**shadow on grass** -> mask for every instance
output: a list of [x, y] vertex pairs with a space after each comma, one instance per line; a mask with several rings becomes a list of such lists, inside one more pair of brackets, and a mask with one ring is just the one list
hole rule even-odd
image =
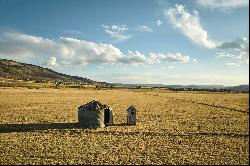
[[[181, 137], [200, 136], [208, 136], [212, 137], [216, 136], [235, 137], [249, 137], [249, 133], [233, 133], [213, 132], [199, 132], [179, 133], [158, 132], [154, 131], [150, 132], [146, 131], [135, 131], [131, 132], [123, 131], [94, 131], [87, 130], [83, 132], [94, 134], [99, 134], [126, 135], [134, 135], [155, 136], [177, 136]], [[63, 130], [64, 129], [87, 129], [83, 127], [78, 123], [53, 123], [49, 124], [0, 124], [0, 133], [22, 132], [29, 132], [42, 130], [55, 129]], [[127, 126], [127, 124], [126, 123], [122, 123], [120, 124], [114, 124], [110, 126]], [[72, 132], [76, 132], [77, 133], [82, 131], [72, 130]], [[88, 128], [88, 129], [92, 129], [91, 128]], [[96, 128], [92, 128], [93, 129], [95, 129]]]
[[74, 129], [81, 128], [81, 126], [77, 123], [56, 123], [46, 124], [39, 123], [35, 124], [0, 124], [0, 133], [4, 133], [19, 132], [29, 132], [39, 130], [57, 129]]
[[127, 123], [122, 123], [118, 124], [114, 124], [110, 126], [128, 126]]
[[[82, 126], [78, 123], [38, 123], [36, 124], [0, 124], [0, 133], [4, 133], [19, 132], [30, 132], [38, 130], [59, 129], [95, 129], [98, 127], [92, 128], [94, 127], [84, 127]], [[108, 125], [111, 126], [125, 126], [128, 124], [124, 123], [120, 123], [122, 124], [118, 124]]]

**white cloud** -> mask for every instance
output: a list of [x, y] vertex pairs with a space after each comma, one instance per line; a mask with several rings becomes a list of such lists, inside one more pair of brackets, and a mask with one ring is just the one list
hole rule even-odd
[[249, 1], [247, 0], [197, 0], [196, 3], [202, 6], [213, 9], [225, 10], [229, 9], [238, 8], [246, 6], [249, 6]]
[[188, 56], [183, 55], [177, 52], [176, 54], [169, 53], [165, 54], [161, 53], [150, 53], [150, 58], [149, 56], [148, 62], [149, 64], [160, 63], [160, 61], [173, 62], [180, 62], [184, 63], [189, 62], [190, 57]]
[[141, 53], [138, 51], [133, 51], [135, 52], [128, 50], [128, 53], [126, 57], [125, 56], [120, 59], [120, 61], [121, 63], [130, 64], [130, 63], [135, 64], [145, 64], [147, 62], [147, 58]]
[[147, 57], [138, 51], [134, 51], [134, 52], [129, 50], [127, 56], [120, 59], [120, 62], [130, 64], [130, 63], [135, 64], [157, 64], [163, 62], [167, 62], [174, 63], [179, 62], [184, 63], [189, 62], [190, 57], [188, 56], [183, 55], [179, 53], [174, 54], [172, 53], [165, 53], [167, 54], [159, 53], [151, 53], [150, 52], [149, 57]]
[[209, 48], [213, 48], [216, 47], [216, 43], [210, 39], [207, 33], [202, 27], [200, 23], [198, 11], [193, 11], [193, 13], [189, 13], [189, 12], [185, 10], [185, 8], [181, 5], [176, 4], [174, 8], [170, 8], [164, 11], [165, 16], [167, 17], [174, 26], [176, 28], [180, 30], [183, 34], [189, 38], [195, 43], [198, 45]]
[[111, 28], [107, 25], [100, 25], [104, 28], [107, 29]]
[[124, 41], [130, 38], [132, 37], [130, 35], [126, 35], [122, 34], [119, 32], [118, 32], [107, 30], [104, 31], [111, 36], [111, 37], [115, 39], [116, 42]]
[[159, 26], [163, 23], [162, 22], [161, 20], [157, 20], [156, 22], [157, 26]]
[[4, 57], [8, 59], [12, 59], [21, 58], [32, 59], [36, 61], [44, 62], [43, 65], [54, 66], [61, 65], [98, 64], [153, 64], [163, 62], [188, 62], [191, 57], [178, 53], [174, 54], [172, 53], [168, 53], [164, 54], [160, 53], [150, 53], [149, 56], [146, 56], [142, 53], [138, 51], [132, 51], [128, 50], [128, 53], [124, 53], [118, 48], [110, 44], [98, 43], [91, 42], [67, 37], [61, 37], [57, 39], [48, 39], [37, 36], [33, 36], [24, 34], [16, 33], [5, 33], [0, 36], [0, 57]]
[[245, 61], [246, 64], [249, 64], [249, 51], [248, 49], [245, 49], [241, 50], [237, 50], [236, 54], [238, 55], [230, 54], [231, 53], [221, 54], [217, 53], [216, 59], [227, 58], [237, 59], [241, 59], [241, 60]]
[[64, 62], [64, 64], [86, 64], [91, 63], [95, 64], [108, 63], [116, 63], [118, 58], [124, 56], [119, 49], [110, 44], [97, 43], [89, 42], [84, 40], [80, 40], [72, 38], [61, 37], [58, 39], [46, 39], [41, 37], [22, 34], [16, 33], [4, 33], [0, 38], [0, 56], [5, 57], [10, 57], [14, 58], [19, 57], [23, 57], [31, 59], [35, 59], [41, 62], [45, 59], [49, 59], [52, 54], [57, 59], [62, 59]]
[[172, 54], [171, 53], [167, 54], [163, 55], [165, 54], [158, 54], [160, 58], [161, 59], [165, 61], [172, 62], [181, 62], [185, 63], [189, 61], [190, 57], [189, 56], [181, 55], [180, 53]]
[[139, 26], [135, 29], [142, 32], [153, 32], [153, 30], [149, 27], [145, 25], [140, 25], [142, 26]]
[[124, 34], [124, 32], [128, 30], [128, 29], [127, 25], [112, 25], [110, 26], [106, 25], [102, 25], [102, 28], [103, 26], [105, 32], [111, 37], [115, 40], [113, 41], [116, 42], [116, 43], [124, 41], [130, 38], [132, 37], [129, 35]]
[[49, 55], [53, 55], [58, 54], [57, 49], [58, 49], [58, 45], [52, 40], [40, 37], [32, 36], [24, 34], [14, 33], [5, 32], [4, 34], [0, 34], [0, 55], [3, 56], [11, 56], [12, 58], [29, 59], [43, 57], [48, 57]]
[[195, 63], [199, 63], [199, 61], [195, 58], [193, 58], [193, 62]]
[[147, 63], [150, 64], [156, 64], [160, 63], [160, 59], [158, 55], [154, 53], [150, 53], [149, 56], [148, 60], [147, 58]]
[[244, 60], [245, 60], [246, 63], [249, 64], [249, 49], [243, 49], [245, 50], [241, 50], [240, 53], [240, 57]]
[[232, 68], [236, 68], [240, 67], [240, 64], [236, 63], [226, 63], [227, 67]]
[[116, 30], [120, 32], [122, 32], [128, 30], [128, 29], [127, 25], [113, 25], [112, 24], [111, 29]]
[[58, 64], [56, 62], [56, 57], [50, 57], [48, 60], [43, 63], [43, 65], [46, 65], [50, 67], [58, 66]]
[[225, 57], [236, 58], [236, 56], [225, 52], [220, 52], [216, 53], [216, 56], [217, 54], [216, 59], [224, 58]]

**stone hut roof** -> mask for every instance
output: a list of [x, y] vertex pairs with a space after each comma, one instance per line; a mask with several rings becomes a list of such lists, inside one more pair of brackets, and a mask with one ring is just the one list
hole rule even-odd
[[104, 110], [102, 109], [108, 108], [108, 106], [99, 102], [99, 101], [94, 100], [86, 104], [80, 106], [79, 108], [80, 110], [93, 111]]

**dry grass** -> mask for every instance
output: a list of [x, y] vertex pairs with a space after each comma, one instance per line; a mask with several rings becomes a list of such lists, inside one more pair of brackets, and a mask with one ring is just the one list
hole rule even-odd
[[[19, 89], [0, 89], [0, 164], [231, 164], [236, 165], [249, 163], [249, 135], [248, 94], [198, 93], [194, 92], [180, 93], [158, 90], [104, 90], [42, 89]], [[70, 124], [77, 122], [77, 107], [82, 104], [86, 103], [93, 99], [97, 100], [112, 107], [114, 116], [114, 122], [118, 125], [93, 130], [70, 127]], [[134, 105], [138, 110], [136, 126], [125, 126], [121, 124], [126, 123], [126, 110], [130, 105]], [[14, 131], [9, 129], [6, 124], [11, 124], [22, 129], [25, 124], [28, 129], [30, 124], [39, 126], [39, 130], [21, 130]], [[221, 108], [212, 106], [214, 101], [215, 106], [221, 106]], [[244, 112], [236, 112], [241, 109]], [[61, 126], [57, 123], [64, 123]]]

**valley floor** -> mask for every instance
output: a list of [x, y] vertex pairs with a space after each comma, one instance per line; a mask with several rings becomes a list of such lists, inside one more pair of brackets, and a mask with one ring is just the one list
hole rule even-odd
[[[236, 165], [249, 164], [249, 94], [235, 93], [178, 92], [154, 89], [150, 90], [139, 89], [135, 90], [117, 89], [110, 90], [48, 89], [7, 88], [0, 90], [0, 164], [122, 164], [228, 164]], [[92, 100], [97, 100], [112, 107], [115, 125], [109, 127], [94, 129], [83, 129], [76, 127], [77, 119], [77, 107]], [[137, 126], [126, 126], [126, 109], [133, 104], [137, 109]]]

